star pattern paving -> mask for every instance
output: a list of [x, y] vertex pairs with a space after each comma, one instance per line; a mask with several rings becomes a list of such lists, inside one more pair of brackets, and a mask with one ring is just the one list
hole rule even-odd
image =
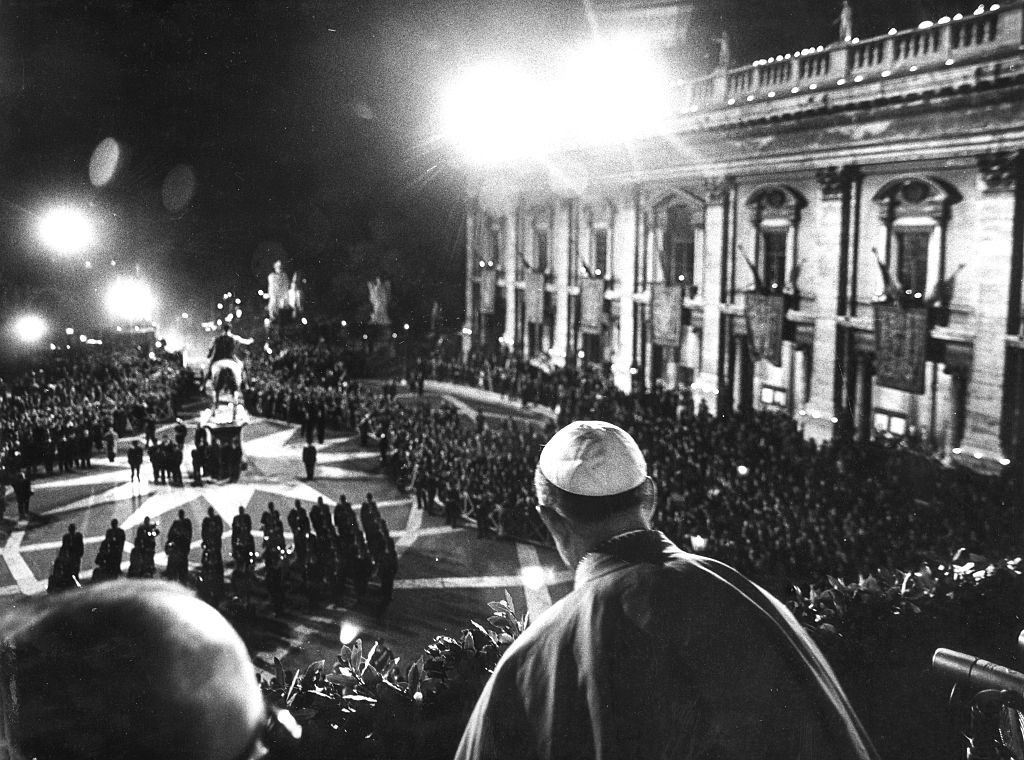
[[[190, 484], [191, 434], [184, 453], [183, 486], [155, 485], [148, 461], [142, 465], [143, 482], [130, 483], [124, 448], [131, 439], [122, 442], [114, 463], [98, 457], [90, 470], [36, 479], [30, 508], [34, 518], [27, 524], [5, 520], [6, 541], [0, 552], [0, 603], [12, 604], [25, 595], [42, 594], [67, 524], [74, 522], [85, 538], [81, 580], [88, 583], [98, 548], [111, 519], [117, 518], [129, 538], [121, 564], [126, 570], [136, 527], [148, 516], [160, 526], [156, 563], [158, 571], [166, 566], [163, 544], [169, 526], [181, 508], [194, 523], [190, 565], [197, 568], [200, 558], [199, 527], [210, 506], [225, 520], [225, 555], [229, 560], [230, 524], [241, 505], [251, 514], [257, 546], [261, 546], [260, 517], [271, 500], [284, 517], [297, 499], [308, 509], [320, 498], [332, 506], [342, 493], [357, 507], [371, 491], [394, 538], [400, 559], [394, 599], [385, 615], [333, 602], [313, 611], [298, 604], [279, 617], [276, 635], [260, 637], [254, 647], [258, 663], [299, 651], [328, 651], [337, 644], [337, 624], [343, 621], [387, 642], [398, 651], [424, 645], [431, 635], [460, 629], [472, 618], [486, 614], [486, 602], [499, 598], [506, 589], [535, 616], [570, 589], [571, 577], [553, 551], [525, 544], [477, 539], [473, 528], [450, 529], [441, 518], [412, 507], [411, 499], [380, 474], [377, 450], [363, 449], [354, 436], [331, 436], [319, 445], [315, 480], [306, 481], [300, 453], [304, 444], [297, 426], [257, 418], [242, 431], [246, 466], [238, 483], [220, 482], [195, 486]], [[13, 511], [13, 498], [8, 494], [8, 511]], [[157, 437], [173, 435], [167, 427]]]

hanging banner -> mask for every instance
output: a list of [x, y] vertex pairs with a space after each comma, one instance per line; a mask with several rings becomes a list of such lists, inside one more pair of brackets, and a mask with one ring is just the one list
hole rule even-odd
[[681, 339], [681, 320], [682, 286], [678, 284], [670, 284], [656, 283], [651, 285], [651, 300], [652, 342], [657, 345], [668, 346], [678, 346]]
[[497, 279], [496, 269], [488, 267], [481, 271], [479, 282], [480, 288], [480, 303], [479, 312], [482, 314], [493, 314], [495, 311], [495, 303]]
[[605, 281], [601, 278], [585, 278], [580, 281], [580, 328], [583, 333], [590, 334], [600, 334], [602, 327], [604, 308]]
[[524, 289], [525, 318], [527, 323], [542, 324], [544, 320], [544, 301], [545, 279], [543, 272], [527, 271], [524, 277]]
[[881, 386], [922, 395], [925, 389], [925, 365], [928, 335], [928, 312], [926, 308], [914, 307], [904, 308], [897, 304], [881, 303], [874, 305], [876, 382]]
[[754, 292], [745, 292], [745, 315], [748, 333], [750, 351], [755, 360], [764, 359], [776, 366], [782, 366], [782, 341], [785, 312], [784, 296], [765, 294]]

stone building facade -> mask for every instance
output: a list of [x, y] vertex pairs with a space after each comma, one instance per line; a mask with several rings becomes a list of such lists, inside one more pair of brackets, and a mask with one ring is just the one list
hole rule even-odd
[[[625, 145], [566, 149], [539, 165], [480, 169], [471, 180], [467, 213], [465, 350], [506, 348], [527, 359], [542, 354], [555, 365], [604, 362], [621, 388], [687, 385], [714, 410], [743, 406], [781, 409], [801, 421], [807, 436], [828, 440], [845, 424], [855, 436], [916, 432], [952, 457], [1003, 465], [1024, 457], [1024, 339], [1022, 295], [1024, 221], [1021, 150], [1024, 146], [1024, 4], [986, 7], [918, 28], [801, 51], [670, 86], [675, 122], [671, 133]], [[900, 285], [899, 297], [926, 311], [921, 387], [908, 391], [880, 381], [875, 305], [885, 290], [884, 268]], [[778, 363], [756, 357], [746, 303], [755, 284], [784, 303]], [[669, 317], [677, 320], [667, 342], [651, 303], [674, 284]], [[586, 292], [595, 279], [603, 292], [598, 323]]]

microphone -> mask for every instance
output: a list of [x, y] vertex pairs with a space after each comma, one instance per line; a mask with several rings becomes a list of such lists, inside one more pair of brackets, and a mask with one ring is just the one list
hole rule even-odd
[[937, 648], [933, 655], [931, 667], [940, 673], [976, 689], [991, 689], [1013, 692], [1024, 697], [1024, 673], [1019, 672], [977, 657], [945, 648]]

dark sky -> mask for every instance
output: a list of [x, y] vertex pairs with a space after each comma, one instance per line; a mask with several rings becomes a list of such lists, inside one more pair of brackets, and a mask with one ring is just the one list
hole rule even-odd
[[[365, 280], [377, 273], [393, 279], [396, 319], [424, 319], [436, 297], [454, 317], [461, 311], [462, 211], [459, 159], [436, 138], [438, 92], [460, 65], [488, 57], [545, 59], [545, 51], [587, 33], [582, 3], [551, 0], [231, 0], [0, 0], [0, 289], [0, 317], [24, 308], [91, 310], [110, 272], [138, 269], [174, 309], [209, 310], [212, 295], [228, 289], [252, 293], [264, 280], [270, 250], [284, 250], [290, 265], [306, 271], [322, 310], [354, 317], [367, 308]], [[737, 63], [830, 41], [839, 0], [724, 0], [696, 4], [688, 55], [695, 69], [708, 62], [710, 37], [728, 27]], [[58, 260], [40, 247], [34, 227], [38, 213], [58, 199], [89, 209], [101, 234], [95, 248], [77, 261]], [[865, 36], [958, 10], [972, 10], [973, 3], [918, 0], [854, 0], [857, 33]], [[115, 179], [100, 189], [90, 184], [88, 170], [91, 151], [106, 136], [117, 139], [125, 155]], [[160, 191], [169, 171], [182, 164], [193, 168], [198, 184], [187, 208], [167, 211]], [[85, 257], [104, 265], [84, 270]]]

